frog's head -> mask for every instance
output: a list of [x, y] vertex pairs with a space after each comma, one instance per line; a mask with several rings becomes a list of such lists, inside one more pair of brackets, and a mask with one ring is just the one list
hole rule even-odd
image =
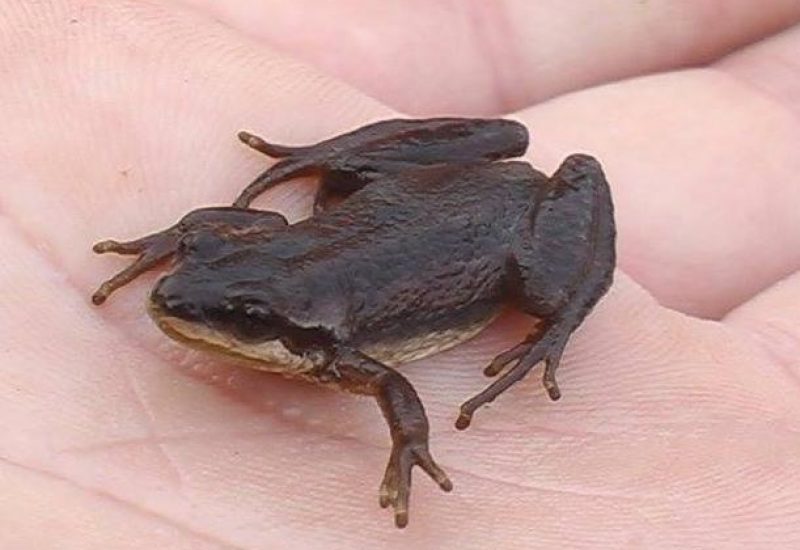
[[194, 235], [190, 245], [192, 250], [184, 254], [175, 271], [159, 280], [150, 295], [148, 310], [155, 322], [167, 335], [195, 347], [212, 349], [236, 356], [258, 361], [256, 368], [283, 372], [309, 370], [325, 359], [323, 349], [329, 349], [331, 341], [328, 332], [317, 327], [301, 326], [291, 314], [281, 291], [272, 287], [261, 272], [256, 279], [254, 269], [264, 270], [264, 263], [250, 256], [246, 248], [233, 247], [228, 255], [217, 234]]

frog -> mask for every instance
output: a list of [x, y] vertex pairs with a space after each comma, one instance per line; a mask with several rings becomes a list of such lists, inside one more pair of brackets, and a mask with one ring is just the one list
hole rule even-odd
[[[146, 305], [150, 317], [166, 335], [193, 347], [239, 358], [248, 367], [375, 398], [388, 425], [392, 448], [379, 490], [380, 507], [392, 507], [396, 526], [407, 526], [412, 468], [420, 467], [445, 492], [454, 486], [429, 449], [429, 420], [415, 388], [397, 367], [455, 346], [478, 334], [506, 309], [518, 310], [536, 320], [525, 339], [492, 359], [482, 372], [494, 381], [462, 404], [454, 427], [467, 429], [475, 412], [522, 379], [538, 364], [544, 364], [542, 383], [552, 401], [562, 396], [555, 375], [569, 338], [611, 286], [615, 267], [615, 222], [610, 188], [599, 161], [584, 152], [568, 155], [550, 177], [520, 158], [528, 149], [529, 135], [526, 125], [506, 118], [385, 119], [308, 146], [278, 145], [245, 131], [238, 138], [252, 149], [274, 159], [274, 163], [249, 183], [230, 206], [202, 207], [188, 213], [175, 225], [132, 241], [105, 240], [94, 245], [94, 252], [137, 256], [131, 264], [98, 287], [91, 300], [100, 306], [112, 293], [145, 272], [171, 262], [171, 269], [155, 283]], [[319, 182], [310, 216], [293, 224], [278, 212], [252, 208], [252, 201], [269, 189], [300, 176], [314, 176]]]

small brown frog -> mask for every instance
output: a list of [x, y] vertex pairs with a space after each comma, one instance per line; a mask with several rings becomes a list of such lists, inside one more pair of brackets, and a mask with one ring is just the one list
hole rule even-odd
[[[280, 160], [245, 188], [233, 206], [193, 210], [172, 227], [131, 242], [104, 241], [95, 245], [94, 252], [139, 255], [134, 263], [101, 286], [92, 298], [101, 305], [110, 293], [173, 255], [175, 268], [155, 285], [148, 304], [149, 313], [165, 334], [190, 345], [248, 359], [251, 367], [375, 397], [388, 423], [393, 444], [380, 492], [381, 507], [393, 506], [398, 527], [407, 525], [411, 469], [417, 464], [448, 492], [452, 482], [428, 452], [428, 418], [413, 386], [393, 366], [451, 347], [477, 334], [507, 305], [540, 319], [536, 329], [518, 345], [496, 357], [483, 371], [497, 380], [463, 404], [455, 427], [466, 429], [476, 409], [491, 401], [544, 360], [544, 385], [553, 401], [561, 396], [554, 376], [567, 340], [611, 284], [615, 261], [615, 228], [610, 191], [598, 161], [586, 155], [571, 155], [549, 179], [526, 162], [502, 160], [524, 154], [529, 136], [523, 125], [509, 120], [439, 119], [382, 121], [308, 147], [277, 146], [243, 131], [239, 138], [250, 147]], [[248, 209], [250, 202], [263, 191], [299, 175], [320, 176], [313, 217], [292, 225], [279, 213]]]

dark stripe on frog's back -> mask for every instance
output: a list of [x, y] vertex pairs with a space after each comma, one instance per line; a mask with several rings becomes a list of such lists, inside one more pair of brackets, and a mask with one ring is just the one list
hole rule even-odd
[[[530, 205], [534, 192], [529, 180], [537, 174], [526, 163], [504, 163], [479, 166], [458, 170], [447, 167], [422, 170], [377, 182], [356, 193], [334, 211], [296, 226], [297, 233], [313, 236], [314, 248], [290, 260], [305, 283], [299, 285], [342, 294], [346, 303], [349, 334], [356, 341], [363, 343], [387, 340], [413, 339], [434, 331], [443, 331], [488, 322], [496, 313], [511, 235]], [[323, 283], [322, 278], [336, 278]]]

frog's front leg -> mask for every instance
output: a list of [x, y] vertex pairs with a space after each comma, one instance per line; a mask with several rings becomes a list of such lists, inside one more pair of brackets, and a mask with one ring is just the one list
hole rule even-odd
[[433, 164], [461, 164], [515, 157], [524, 154], [528, 144], [528, 133], [524, 126], [514, 121], [498, 119], [435, 118], [431, 119], [409, 120], [402, 119], [382, 121], [307, 147], [291, 147], [273, 144], [247, 132], [240, 132], [239, 138], [253, 149], [280, 160], [259, 176], [240, 193], [233, 206], [246, 207], [260, 194], [283, 181], [303, 175], [319, 175], [321, 179], [319, 196], [315, 202], [315, 210], [322, 211], [332, 197], [343, 198], [367, 184], [383, 176]]
[[429, 427], [423, 406], [410, 382], [395, 370], [355, 351], [342, 350], [331, 363], [325, 376], [329, 376], [341, 387], [351, 392], [375, 396], [388, 424], [393, 444], [389, 460], [379, 493], [381, 507], [393, 506], [395, 513], [395, 522], [398, 527], [404, 527], [408, 521], [408, 504], [411, 482], [411, 469], [417, 464], [445, 491], [452, 490], [452, 484], [445, 472], [434, 461], [428, 449]]
[[92, 297], [94, 305], [103, 304], [111, 293], [173, 256], [179, 249], [180, 242], [185, 236], [202, 229], [207, 229], [222, 234], [242, 236], [257, 236], [287, 225], [286, 219], [281, 215], [274, 212], [226, 207], [209, 207], [195, 210], [187, 214], [176, 224], [166, 229], [132, 241], [122, 242], [107, 240], [96, 243], [93, 247], [95, 254], [114, 253], [125, 255], [139, 255], [134, 262], [108, 280], [102, 283]]
[[[541, 324], [522, 343], [496, 357], [484, 371], [486, 376], [501, 376], [483, 391], [463, 404], [456, 425], [460, 430], [468, 427], [475, 410], [494, 399], [516, 382], [520, 380], [538, 363], [545, 361], [543, 383], [551, 399], [558, 400], [561, 394], [554, 376], [569, 337], [611, 285], [615, 261], [615, 229], [610, 191], [599, 163], [587, 155], [574, 155], [567, 158], [545, 186], [541, 187], [512, 244], [508, 276], [509, 302], [522, 311], [541, 319]], [[503, 367], [513, 365], [502, 373]]]

